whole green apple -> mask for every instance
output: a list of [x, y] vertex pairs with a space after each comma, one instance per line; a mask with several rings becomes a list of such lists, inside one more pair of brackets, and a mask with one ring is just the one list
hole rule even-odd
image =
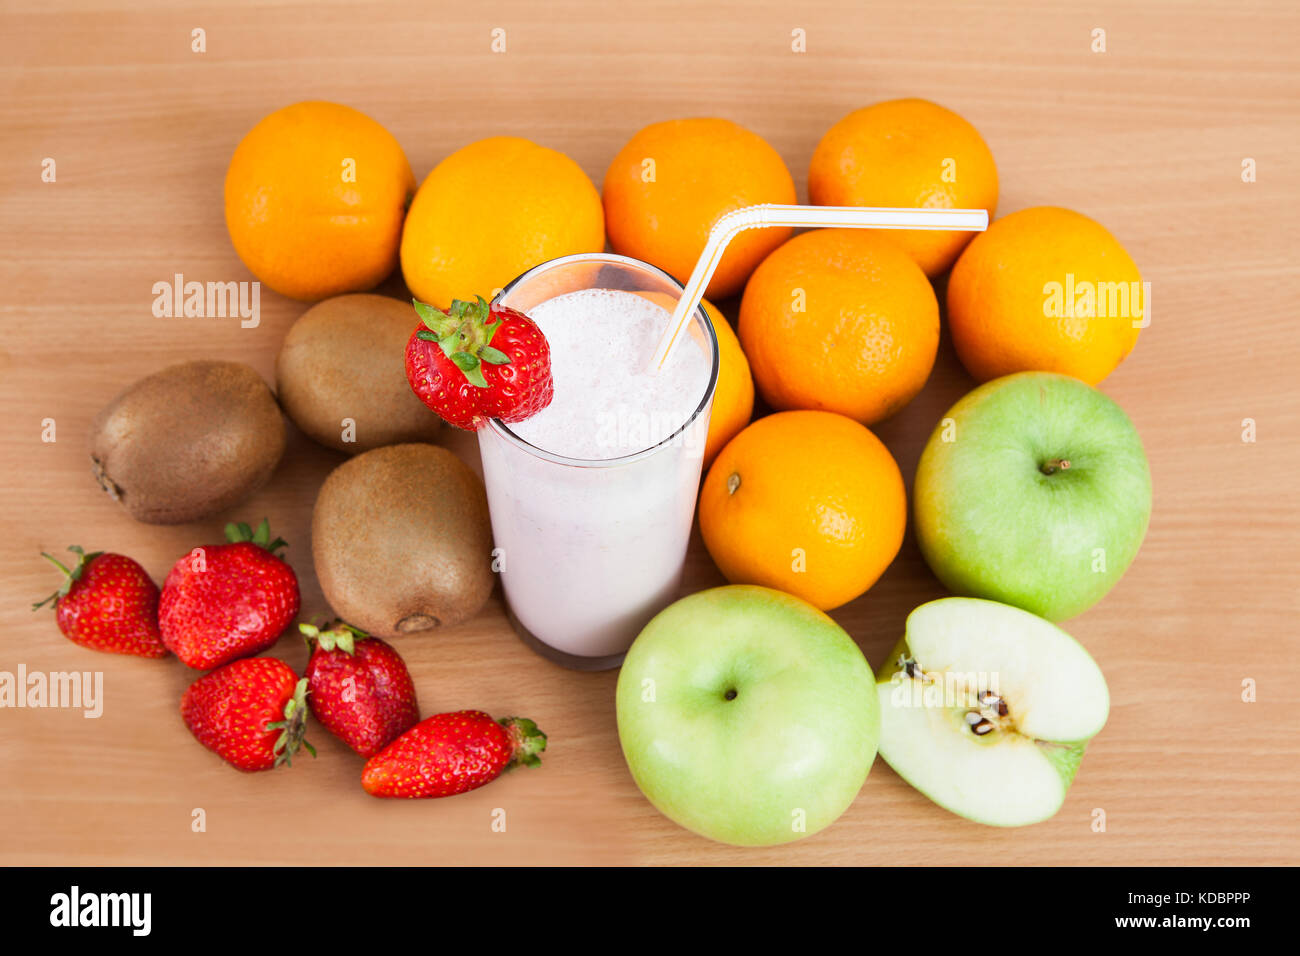
[[622, 749], [636, 783], [654, 806], [681, 826], [720, 842], [745, 846], [773, 845], [796, 840], [829, 826], [852, 803], [867, 776], [876, 753], [881, 720], [872, 672], [856, 644], [830, 617], [797, 597], [764, 587], [740, 585], [710, 589], [679, 600], [652, 619], [628, 651], [617, 684], [617, 722]]
[[914, 485], [915, 526], [921, 550], [933, 573], [954, 593], [1012, 604], [1055, 622], [1072, 617], [1098, 602], [1124, 574], [1140, 548], [1151, 514], [1151, 479], [1142, 443], [1130, 419], [1114, 401], [1082, 381], [1054, 373], [1024, 372], [993, 380], [970, 392], [952, 407], [931, 436], [919, 462]]

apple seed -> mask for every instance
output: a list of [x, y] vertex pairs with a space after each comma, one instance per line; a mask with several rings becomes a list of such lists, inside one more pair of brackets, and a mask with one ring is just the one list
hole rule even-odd
[[910, 678], [924, 682], [927, 682], [933, 678], [928, 677], [915, 659], [909, 658], [904, 655], [900, 655], [898, 662], [898, 667]]
[[964, 716], [973, 733], [981, 737], [995, 729], [994, 723], [975, 711], [971, 711]]

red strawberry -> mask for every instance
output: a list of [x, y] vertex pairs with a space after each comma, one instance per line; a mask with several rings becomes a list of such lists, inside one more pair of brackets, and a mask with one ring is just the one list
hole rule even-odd
[[274, 658], [258, 657], [233, 661], [195, 680], [182, 697], [180, 712], [184, 722], [199, 742], [241, 771], [249, 772], [267, 770], [284, 763], [288, 765], [300, 746], [315, 756], [315, 750], [304, 738], [308, 709], [306, 704], [307, 680], [299, 678], [286, 664]]
[[98, 552], [87, 555], [81, 547], [73, 545], [67, 549], [79, 557], [71, 570], [47, 552], [41, 554], [63, 572], [64, 580], [58, 591], [33, 606], [33, 611], [53, 601], [59, 630], [74, 643], [96, 650], [153, 658], [165, 657], [168, 651], [160, 635], [158, 620], [159, 589], [141, 566], [131, 558], [119, 554]]
[[361, 756], [370, 758], [418, 722], [419, 716], [414, 686], [403, 659], [388, 643], [341, 622], [324, 631], [310, 624], [298, 625], [312, 651], [306, 671], [313, 712], [319, 722]]
[[549, 345], [537, 325], [522, 312], [486, 303], [480, 296], [475, 304], [455, 299], [447, 313], [415, 300], [415, 308], [424, 324], [412, 334], [406, 349], [406, 374], [413, 391], [424, 403], [452, 425], [475, 431], [493, 417], [509, 423], [524, 420], [550, 405], [553, 393]]
[[483, 786], [514, 765], [535, 766], [540, 765], [539, 753], [545, 749], [547, 739], [533, 721], [523, 718], [506, 718], [498, 722], [483, 711], [465, 710], [432, 716], [417, 724], [366, 763], [362, 776], [362, 786], [372, 796], [383, 797], [422, 798], [456, 795]]
[[252, 656], [273, 645], [299, 611], [299, 586], [293, 570], [274, 553], [286, 544], [278, 538], [271, 542], [268, 522], [264, 519], [255, 532], [244, 523], [226, 525], [226, 538], [232, 543], [196, 549], [178, 561], [167, 576], [160, 598], [160, 624], [163, 641], [188, 667], [207, 670], [240, 657]]

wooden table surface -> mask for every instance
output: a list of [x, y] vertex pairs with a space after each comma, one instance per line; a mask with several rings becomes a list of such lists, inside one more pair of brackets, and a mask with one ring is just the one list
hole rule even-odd
[[[1015, 3], [708, 2], [426, 4], [210, 3], [179, 12], [174, 4], [7, 0], [0, 15], [0, 493], [0, 671], [103, 670], [105, 709], [97, 721], [72, 710], [0, 710], [0, 862], [149, 863], [1199, 864], [1296, 863], [1300, 858], [1300, 746], [1295, 705], [1300, 395], [1295, 304], [1300, 294], [1300, 85], [1294, 48], [1300, 13], [1291, 3]], [[620, 756], [612, 704], [616, 673], [571, 673], [534, 656], [510, 632], [498, 593], [474, 621], [435, 637], [401, 641], [426, 712], [467, 707], [533, 715], [552, 736], [544, 766], [450, 801], [373, 801], [358, 787], [361, 761], [319, 729], [320, 756], [282, 772], [242, 776], [196, 745], [176, 715], [177, 700], [193, 674], [180, 664], [93, 654], [62, 639], [49, 615], [27, 610], [56, 580], [37, 553], [76, 543], [133, 554], [158, 581], [188, 548], [217, 539], [225, 516], [179, 528], [136, 525], [92, 482], [84, 443], [91, 417], [124, 384], [174, 361], [207, 356], [249, 362], [270, 380], [281, 336], [305, 307], [263, 289], [259, 328], [228, 319], [154, 318], [151, 285], [179, 273], [197, 281], [249, 279], [223, 228], [222, 177], [235, 143], [264, 113], [300, 99], [333, 99], [369, 112], [398, 136], [421, 179], [443, 155], [487, 134], [515, 133], [570, 153], [598, 183], [611, 156], [633, 132], [651, 121], [694, 115], [728, 116], [766, 137], [784, 156], [801, 188], [818, 137], [849, 109], [908, 94], [934, 99], [966, 115], [982, 132], [999, 162], [1002, 213], [1037, 204], [1067, 205], [1101, 220], [1124, 242], [1153, 288], [1153, 320], [1130, 358], [1102, 387], [1131, 414], [1145, 441], [1155, 484], [1155, 512], [1138, 561], [1105, 601], [1067, 625], [1104, 667], [1113, 695], [1110, 722], [1091, 746], [1063, 809], [1051, 822], [1011, 832], [981, 827], [939, 810], [878, 760], [858, 799], [834, 826], [793, 846], [744, 850], [717, 845], [676, 827], [641, 798]], [[303, 583], [304, 615], [327, 613], [310, 565], [309, 519], [316, 489], [341, 458], [296, 434], [275, 479], [232, 517], [272, 517]], [[835, 613], [875, 665], [893, 644], [911, 607], [942, 593], [909, 537], [896, 563], [868, 594]], [[878, 430], [910, 480], [924, 439], [948, 405], [972, 386], [947, 344], [922, 395]], [[722, 582], [697, 539], [690, 554], [687, 591]], [[285, 636], [273, 652], [298, 668], [306, 662], [300, 640]], [[43, 158], [56, 159], [57, 182], [41, 182]], [[791, 52], [792, 30], [806, 30], [807, 53]], [[489, 51], [495, 27], [506, 30], [506, 53]], [[206, 53], [191, 52], [193, 28], [206, 30]], [[1093, 29], [1105, 29], [1107, 52], [1091, 53]], [[492, 831], [493, 809], [507, 810], [506, 832]], [[1242, 182], [1243, 159], [1256, 161], [1257, 182]], [[45, 418], [56, 420], [56, 442], [40, 440]], [[1243, 442], [1243, 419], [1254, 420], [1258, 440]], [[192, 831], [194, 809], [206, 811], [206, 831]], [[1106, 811], [1106, 832], [1093, 831], [1094, 809]], [[473, 440], [453, 444], [477, 466]], [[1244, 680], [1255, 682], [1257, 701], [1242, 701]]]

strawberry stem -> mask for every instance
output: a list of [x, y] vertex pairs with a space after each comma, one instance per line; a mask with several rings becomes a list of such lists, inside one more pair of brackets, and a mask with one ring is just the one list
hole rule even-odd
[[535, 722], [527, 718], [509, 717], [498, 721], [509, 733], [513, 747], [513, 754], [507, 770], [520, 765], [530, 767], [540, 766], [541, 761], [539, 755], [547, 746], [547, 735], [539, 729]]
[[297, 683], [294, 694], [286, 703], [283, 712], [284, 720], [271, 723], [266, 726], [267, 731], [279, 729], [281, 733], [274, 746], [275, 766], [285, 765], [291, 766], [292, 757], [296, 754], [300, 747], [315, 757], [317, 751], [305, 738], [306, 721], [309, 711], [306, 700], [308, 682], [306, 678], [301, 678]]

